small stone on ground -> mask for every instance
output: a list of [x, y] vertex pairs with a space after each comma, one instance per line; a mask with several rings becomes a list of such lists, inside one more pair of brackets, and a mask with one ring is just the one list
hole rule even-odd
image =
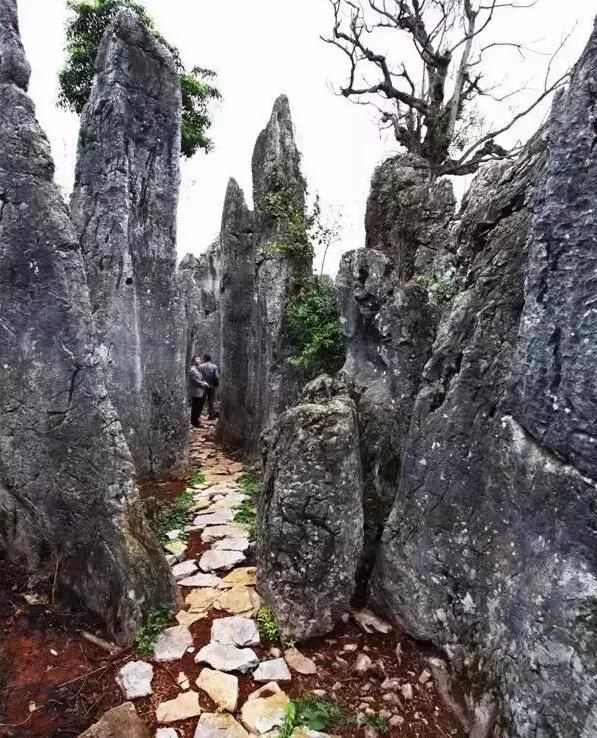
[[192, 576], [186, 577], [178, 582], [179, 585], [185, 587], [196, 587], [217, 588], [221, 588], [224, 584], [222, 579], [212, 574], [198, 573]]
[[224, 583], [231, 585], [235, 585], [256, 586], [256, 567], [238, 567], [224, 577]]
[[152, 691], [151, 682], [153, 678], [153, 666], [147, 662], [141, 661], [133, 661], [124, 665], [117, 674], [116, 681], [123, 694], [127, 700], [135, 699], [151, 695]]
[[195, 573], [198, 568], [195, 560], [188, 560], [177, 564], [172, 567], [172, 574], [176, 581], [189, 577]]
[[311, 659], [305, 656], [296, 648], [290, 648], [284, 652], [284, 657], [289, 667], [293, 670], [304, 675], [309, 675], [316, 674], [317, 670], [315, 662]]

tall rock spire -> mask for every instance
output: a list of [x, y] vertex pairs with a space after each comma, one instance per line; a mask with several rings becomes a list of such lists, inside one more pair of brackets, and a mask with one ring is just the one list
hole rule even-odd
[[[305, 182], [300, 170], [300, 155], [296, 146], [288, 99], [282, 94], [275, 102], [268, 124], [258, 137], [252, 159], [254, 212], [249, 218], [239, 186], [234, 183], [229, 186], [222, 224], [221, 242], [222, 256], [222, 411], [220, 421], [220, 434], [223, 440], [242, 446], [248, 453], [255, 453], [263, 430], [299, 396], [301, 375], [286, 361], [290, 353], [284, 322], [284, 313], [287, 302], [302, 280], [312, 274], [312, 257], [305, 216]], [[235, 368], [242, 365], [245, 379], [240, 396], [235, 386], [238, 380]], [[235, 294], [242, 311], [230, 301], [230, 294]], [[228, 373], [227, 357], [235, 357]], [[242, 320], [245, 329], [239, 332], [237, 320]]]
[[121, 641], [129, 640], [147, 610], [172, 600], [174, 591], [167, 564], [144, 519], [134, 476], [133, 465], [117, 414], [107, 396], [103, 371], [94, 353], [95, 337], [83, 262], [67, 209], [53, 180], [54, 168], [47, 139], [35, 119], [34, 106], [25, 93], [29, 71], [18, 35], [15, 0], [0, 0], [0, 289], [0, 547], [33, 570], [51, 556], [59, 587], [74, 591], [88, 607], [104, 618], [111, 633]]
[[72, 212], [80, 238], [97, 329], [105, 361], [109, 393], [119, 413], [136, 466], [141, 473], [170, 470], [183, 465], [186, 443], [183, 314], [177, 283], [175, 238], [179, 182], [181, 100], [179, 78], [170, 52], [156, 40], [133, 11], [122, 10], [105, 33], [97, 58], [95, 78], [90, 98], [82, 114]]

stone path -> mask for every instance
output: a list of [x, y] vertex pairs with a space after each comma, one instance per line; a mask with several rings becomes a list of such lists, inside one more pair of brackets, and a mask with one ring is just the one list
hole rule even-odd
[[[391, 628], [370, 613], [356, 612], [345, 634], [302, 648], [262, 642], [256, 617], [262, 602], [256, 590], [256, 574], [249, 528], [234, 520], [237, 510], [247, 498], [239, 484], [244, 466], [226, 455], [213, 441], [213, 425], [193, 435], [190, 463], [204, 473], [205, 482], [193, 485], [194, 502], [185, 531], [172, 531], [165, 548], [184, 603], [173, 624], [156, 639], [152, 663], [131, 660], [119, 670], [117, 681], [126, 699], [137, 700], [141, 716], [157, 724], [158, 738], [246, 738], [258, 736], [278, 737], [291, 697], [310, 693], [334, 699], [345, 696], [355, 716], [382, 716], [391, 736], [457, 735], [460, 731], [425, 732], [430, 723], [424, 715], [438, 715], [438, 695], [432, 694], [433, 682], [430, 675], [421, 680], [418, 672], [408, 671], [405, 678], [388, 679], [375, 637], [386, 639]], [[283, 738], [326, 738], [325, 734], [299, 727]], [[390, 654], [385, 663], [400, 663], [395, 634], [383, 646]], [[378, 734], [375, 729], [353, 726], [345, 735], [375, 738]], [[413, 723], [406, 720], [407, 702], [423, 704], [427, 713], [411, 709]], [[145, 714], [143, 697], [150, 693], [150, 715]], [[164, 684], [163, 670], [170, 677]]]

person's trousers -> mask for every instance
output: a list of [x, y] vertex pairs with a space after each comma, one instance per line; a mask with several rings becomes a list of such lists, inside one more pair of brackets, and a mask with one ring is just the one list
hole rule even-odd
[[210, 387], [206, 389], [206, 394], [202, 397], [195, 397], [191, 398], [191, 425], [195, 427], [199, 425], [206, 397], [208, 404], [208, 418], [212, 419], [216, 417], [215, 407], [216, 391], [216, 387]]

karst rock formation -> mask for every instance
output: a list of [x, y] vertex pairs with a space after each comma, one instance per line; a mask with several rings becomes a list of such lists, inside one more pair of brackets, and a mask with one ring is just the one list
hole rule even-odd
[[302, 275], [312, 273], [312, 254], [301, 255], [295, 242], [295, 228], [300, 231], [305, 215], [305, 183], [300, 170], [300, 156], [296, 146], [288, 99], [282, 94], [276, 101], [268, 124], [258, 137], [252, 160], [254, 213], [247, 208], [243, 194], [236, 182], [231, 180], [226, 195], [220, 239], [221, 257], [221, 352], [222, 380], [219, 434], [224, 443], [241, 447], [252, 455], [258, 451], [260, 435], [300, 394], [301, 374], [287, 363], [290, 350], [284, 328], [284, 311], [286, 304]]
[[189, 366], [193, 357], [209, 353], [217, 364], [220, 360], [221, 326], [220, 299], [220, 276], [221, 260], [219, 238], [205, 252], [196, 257], [190, 254], [184, 257], [179, 266], [179, 278], [181, 294], [185, 312], [186, 340], [186, 366]]
[[286, 637], [301, 640], [328, 633], [348, 607], [355, 590], [356, 574], [363, 542], [362, 474], [359, 448], [356, 406], [348, 388], [342, 381], [323, 376], [306, 385], [298, 405], [282, 414], [264, 438], [264, 481], [260, 504], [258, 541], [260, 567], [258, 584], [260, 593], [275, 610], [278, 623]]
[[94, 350], [96, 342], [83, 260], [67, 208], [53, 179], [54, 169], [49, 144], [35, 117], [34, 106], [27, 94], [29, 70], [19, 37], [16, 0], [0, 0], [0, 250], [0, 545], [8, 557], [34, 570], [44, 564], [51, 565], [58, 589], [73, 590], [89, 608], [102, 616], [111, 634], [121, 641], [128, 641], [147, 610], [173, 600], [174, 588], [165, 560], [144, 519], [135, 482], [133, 464], [117, 414], [108, 397], [102, 366]]
[[188, 428], [184, 403], [186, 327], [176, 268], [176, 222], [179, 182], [181, 99], [179, 79], [171, 53], [157, 41], [133, 11], [121, 10], [105, 33], [98, 54], [91, 96], [82, 113], [72, 211], [86, 265], [91, 302], [111, 399], [119, 414], [138, 471], [142, 473], [170, 471], [184, 466]]
[[[476, 736], [586, 738], [597, 733], [597, 548], [595, 495], [597, 491], [597, 207], [597, 26], [566, 90], [557, 94], [549, 120], [514, 162], [497, 164], [479, 171], [457, 215], [450, 214], [454, 202], [447, 185], [429, 183], [410, 157], [394, 158], [376, 171], [368, 205], [368, 250], [345, 255], [338, 279], [348, 357], [345, 369], [356, 411], [363, 480], [361, 492], [366, 546], [379, 526], [379, 509], [370, 503], [382, 499], [382, 520], [392, 508], [375, 551], [368, 586], [368, 605], [415, 637], [442, 649], [462, 687], [469, 712], [466, 727]], [[268, 451], [265, 500], [274, 499], [289, 531], [302, 524], [292, 480], [298, 461], [274, 468], [274, 461], [311, 434], [310, 419], [302, 402], [279, 419], [268, 437], [284, 439], [283, 451]], [[322, 609], [344, 591], [345, 578], [338, 572], [338, 592], [304, 585], [294, 601], [280, 605], [272, 563], [287, 545], [269, 533], [260, 549], [260, 577], [266, 601], [284, 616], [296, 612], [296, 631], [304, 626], [301, 604], [315, 597]], [[300, 472], [309, 497], [338, 504], [319, 463], [318, 449], [301, 446]], [[317, 560], [329, 545], [325, 536], [296, 538], [295, 560]], [[448, 278], [458, 288], [455, 296], [438, 290]], [[272, 520], [267, 503], [262, 510], [262, 526]], [[344, 575], [355, 571], [350, 561]]]

